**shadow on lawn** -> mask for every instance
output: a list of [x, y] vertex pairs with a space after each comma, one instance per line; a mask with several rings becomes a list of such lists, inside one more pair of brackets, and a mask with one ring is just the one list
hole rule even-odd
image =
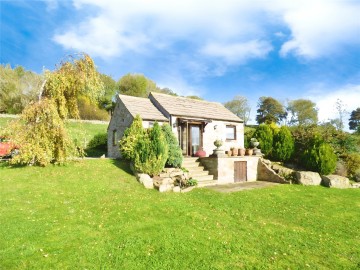
[[129, 174], [129, 175], [133, 175], [133, 174], [130, 168], [130, 164], [126, 161], [121, 160], [117, 159], [111, 159], [111, 163], [117, 167], [121, 169], [125, 172]]

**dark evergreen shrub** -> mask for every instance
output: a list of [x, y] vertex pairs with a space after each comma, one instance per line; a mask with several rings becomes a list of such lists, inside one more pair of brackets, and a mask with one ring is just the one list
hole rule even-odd
[[168, 158], [166, 162], [166, 166], [173, 167], [177, 167], [177, 168], [181, 167], [182, 162], [183, 158], [182, 152], [177, 139], [171, 129], [170, 125], [169, 124], [165, 124], [162, 126], [162, 130], [166, 141], [168, 145]]
[[139, 137], [135, 149], [135, 153], [134, 166], [137, 171], [148, 174], [152, 176], [159, 174], [164, 168], [168, 157], [168, 146], [161, 129], [158, 123], [155, 121], [154, 127], [145, 132], [143, 136]]
[[352, 154], [347, 155], [345, 159], [347, 171], [350, 178], [355, 179], [358, 171], [360, 170], [360, 154], [356, 153], [352, 153]]
[[337, 157], [331, 145], [327, 143], [322, 140], [316, 135], [312, 140], [308, 147], [303, 154], [302, 161], [303, 165], [309, 170], [316, 171], [323, 175], [331, 174], [335, 171], [336, 167]]
[[275, 134], [273, 139], [273, 143], [272, 156], [275, 160], [281, 161], [285, 161], [289, 160], [294, 152], [294, 140], [290, 131], [288, 127], [284, 126], [282, 126]]
[[253, 135], [259, 142], [259, 147], [264, 155], [270, 155], [272, 150], [273, 140], [273, 134], [272, 130], [269, 125], [265, 124], [260, 124]]

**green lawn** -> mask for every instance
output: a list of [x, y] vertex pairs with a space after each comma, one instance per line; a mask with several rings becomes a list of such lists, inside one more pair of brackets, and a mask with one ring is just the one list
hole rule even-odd
[[0, 164], [0, 269], [239, 269], [358, 269], [360, 265], [360, 190], [354, 189], [342, 190], [292, 185], [285, 185], [262, 189], [226, 194], [204, 189], [196, 189], [189, 193], [180, 194], [174, 193], [163, 194], [156, 191], [144, 189], [129, 172], [125, 164], [117, 161], [100, 159], [82, 161], [63, 166], [11, 168]]

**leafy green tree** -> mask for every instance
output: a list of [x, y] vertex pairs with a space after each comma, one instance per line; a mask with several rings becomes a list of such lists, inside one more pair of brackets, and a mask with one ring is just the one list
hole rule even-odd
[[108, 111], [112, 111], [114, 108], [115, 103], [113, 100], [118, 90], [116, 81], [111, 77], [107, 75], [103, 74], [100, 74], [100, 80], [102, 81], [104, 88], [104, 93], [102, 97], [100, 99], [99, 104], [100, 108], [102, 108]]
[[80, 119], [87, 120], [98, 120], [107, 121], [111, 118], [110, 117], [109, 113], [105, 110], [100, 108], [95, 104], [93, 104], [89, 98], [85, 96], [79, 96], [77, 100], [77, 104], [79, 111], [79, 115]]
[[155, 82], [141, 74], [132, 74], [128, 73], [121, 78], [120, 79], [117, 84], [117, 89], [120, 94], [133, 96], [140, 97], [147, 97], [150, 92], [157, 92], [176, 96], [178, 95], [168, 88], [161, 88], [157, 86]]
[[181, 167], [183, 159], [183, 157], [182, 152], [177, 139], [172, 131], [172, 130], [169, 124], [165, 124], [161, 127], [165, 138], [168, 145], [168, 158], [166, 162], [166, 166], [173, 167]]
[[204, 99], [200, 97], [195, 95], [190, 95], [185, 97], [188, 98], [198, 100], [202, 100]]
[[142, 125], [142, 120], [140, 116], [136, 115], [130, 127], [125, 130], [124, 134], [119, 143], [119, 147], [122, 158], [132, 161], [135, 159], [135, 149], [138, 142], [138, 141], [143, 139], [145, 132]]
[[259, 142], [259, 147], [264, 155], [270, 155], [272, 150], [273, 142], [273, 132], [270, 126], [266, 124], [260, 124], [253, 135]]
[[318, 111], [316, 107], [316, 104], [310, 100], [304, 99], [299, 99], [291, 101], [288, 104], [287, 110], [290, 114], [291, 115], [290, 124], [297, 125], [305, 125], [316, 124], [318, 121]]
[[249, 119], [250, 111], [251, 110], [246, 97], [240, 96], [235, 96], [232, 100], [225, 103], [224, 106], [240, 118], [243, 119], [245, 124], [247, 123]]
[[358, 130], [360, 133], [360, 128], [359, 130], [360, 124], [360, 107], [355, 110], [352, 111], [349, 120], [349, 126], [350, 130]]
[[273, 139], [273, 144], [272, 157], [277, 160], [281, 161], [285, 161], [289, 160], [294, 152], [294, 140], [290, 131], [288, 127], [284, 126], [283, 126], [276, 132], [275, 133]]
[[169, 88], [165, 87], [166, 88], [162, 88], [158, 90], [160, 92], [164, 94], [172, 95], [173, 96], [177, 96], [177, 94]]
[[331, 145], [323, 141], [319, 136], [315, 135], [311, 140], [307, 148], [303, 154], [302, 159], [302, 163], [307, 169], [318, 172], [321, 174], [325, 175], [335, 172], [336, 166], [337, 158]]
[[37, 100], [43, 80], [43, 76], [37, 74], [30, 71], [26, 71], [23, 67], [19, 66], [13, 69], [12, 69], [10, 65], [0, 65], [0, 113], [5, 113], [16, 114], [21, 113], [24, 108], [31, 102]]
[[131, 73], [124, 75], [118, 82], [118, 89], [120, 94], [133, 96], [140, 97], [147, 97], [149, 92], [148, 91], [148, 81], [146, 77], [144, 75], [140, 74], [129, 74]]
[[275, 99], [271, 97], [260, 97], [258, 105], [256, 120], [259, 124], [264, 123], [279, 123], [284, 119], [286, 118], [287, 114], [284, 107], [280, 102]]

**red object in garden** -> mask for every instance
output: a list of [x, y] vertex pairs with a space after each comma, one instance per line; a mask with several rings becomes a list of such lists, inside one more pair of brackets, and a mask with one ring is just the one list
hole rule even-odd
[[200, 149], [193, 155], [196, 157], [206, 157], [206, 152], [204, 150]]
[[18, 151], [18, 147], [8, 139], [4, 137], [0, 137], [0, 157], [10, 157], [17, 153]]

